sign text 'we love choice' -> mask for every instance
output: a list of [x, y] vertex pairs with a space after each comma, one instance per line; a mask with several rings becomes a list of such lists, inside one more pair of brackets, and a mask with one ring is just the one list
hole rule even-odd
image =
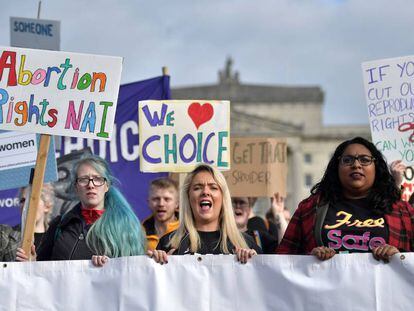
[[140, 150], [140, 167], [143, 172], [184, 172], [191, 171], [199, 163], [207, 163], [223, 170], [230, 169], [229, 135], [230, 131], [230, 101], [180, 100], [172, 100], [170, 101], [145, 101], [139, 102], [139, 128]]

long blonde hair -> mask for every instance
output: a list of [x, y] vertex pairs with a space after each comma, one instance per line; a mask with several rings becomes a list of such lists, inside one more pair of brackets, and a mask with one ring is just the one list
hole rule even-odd
[[227, 242], [230, 241], [233, 246], [237, 248], [248, 248], [247, 243], [238, 229], [235, 220], [231, 200], [230, 192], [223, 174], [213, 167], [205, 164], [200, 164], [190, 173], [185, 178], [180, 194], [180, 205], [179, 212], [180, 224], [177, 230], [171, 239], [169, 245], [173, 248], [178, 249], [182, 240], [187, 236], [188, 236], [190, 243], [190, 251], [193, 253], [197, 252], [201, 245], [200, 238], [196, 226], [189, 199], [189, 191], [193, 178], [200, 172], [207, 172], [211, 174], [219, 186], [222, 193], [223, 200], [219, 218], [219, 229], [221, 233], [220, 246], [222, 253], [227, 254], [232, 253], [232, 250], [229, 250]]

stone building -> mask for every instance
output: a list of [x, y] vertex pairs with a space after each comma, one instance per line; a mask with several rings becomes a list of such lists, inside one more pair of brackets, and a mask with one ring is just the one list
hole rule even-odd
[[323, 125], [322, 109], [324, 104], [324, 93], [320, 86], [290, 86], [245, 84], [240, 81], [238, 72], [232, 72], [232, 60], [228, 58], [224, 69], [219, 72], [218, 84], [172, 88], [172, 98], [181, 99], [218, 99], [231, 101], [231, 136], [247, 136], [286, 137], [288, 145], [288, 173], [287, 188], [288, 192], [286, 204], [291, 211], [295, 209], [298, 203], [309, 195], [311, 187], [321, 178], [325, 168], [336, 146], [344, 140], [356, 136], [360, 136], [370, 139], [370, 130], [368, 125], [347, 125], [327, 126]]

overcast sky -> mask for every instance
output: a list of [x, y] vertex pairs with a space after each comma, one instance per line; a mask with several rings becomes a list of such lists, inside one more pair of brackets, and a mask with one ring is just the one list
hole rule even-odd
[[[61, 20], [61, 50], [66, 51], [119, 56], [124, 57], [122, 83], [132, 82], [160, 75], [162, 66], [169, 66], [172, 87], [217, 83], [217, 70], [223, 68], [227, 56], [234, 58], [234, 67], [240, 74], [241, 82], [254, 84], [320, 86], [325, 93], [324, 124], [361, 124], [368, 123], [362, 78], [361, 65], [363, 61], [402, 56], [414, 54], [414, 42], [412, 32], [414, 28], [414, 0], [178, 0], [65, 0], [42, 0], [41, 19]], [[38, 0], [1, 0], [0, 45], [10, 46], [9, 16], [37, 18]]]

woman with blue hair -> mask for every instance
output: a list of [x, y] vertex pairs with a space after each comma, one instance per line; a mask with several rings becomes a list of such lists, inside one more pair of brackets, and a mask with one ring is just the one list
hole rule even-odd
[[[32, 257], [39, 261], [50, 260], [82, 260], [91, 258], [95, 266], [103, 266], [110, 258], [128, 256], [143, 255], [146, 250], [145, 236], [142, 231], [140, 223], [126, 199], [113, 184], [115, 180], [111, 173], [108, 165], [105, 160], [97, 156], [89, 156], [78, 161], [73, 170], [73, 188], [80, 201], [75, 207], [64, 214], [55, 218], [51, 223], [49, 228], [45, 235], [36, 255], [32, 247]], [[29, 259], [22, 249], [18, 249], [16, 260], [25, 262]]]

